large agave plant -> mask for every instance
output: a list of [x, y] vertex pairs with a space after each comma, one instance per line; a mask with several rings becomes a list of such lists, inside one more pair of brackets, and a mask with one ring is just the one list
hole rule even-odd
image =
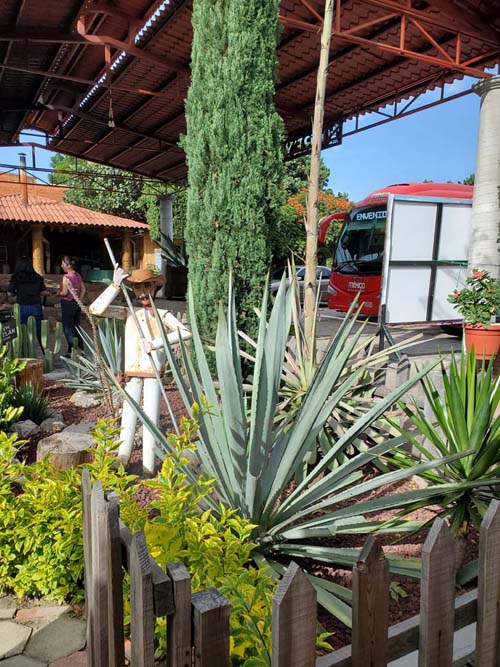
[[[221, 307], [215, 346], [217, 380], [213, 379], [190, 299], [190, 318], [193, 335], [192, 351], [181, 342], [182, 370], [163, 331], [163, 336], [171, 369], [188, 412], [194, 403], [211, 406], [201, 415], [198, 451], [205, 470], [216, 479], [220, 501], [254, 522], [255, 560], [280, 575], [284, 558], [306, 557], [349, 569], [357, 559], [357, 550], [330, 546], [335, 535], [368, 533], [381, 529], [388, 531], [415, 530], [416, 524], [408, 521], [380, 522], [369, 518], [370, 513], [399, 509], [437, 494], [431, 489], [423, 489], [366, 500], [362, 496], [381, 487], [440, 465], [443, 460], [425, 462], [408, 469], [396, 470], [365, 479], [366, 467], [388, 452], [393, 452], [407, 440], [404, 436], [390, 438], [367, 451], [356, 453], [329, 470], [331, 462], [344, 452], [430, 369], [424, 369], [385, 398], [376, 402], [339, 437], [325, 456], [311, 467], [298, 485], [292, 483], [306, 455], [315, 445], [317, 437], [332, 413], [360, 379], [363, 369], [354, 368], [345, 376], [346, 364], [360, 344], [361, 330], [355, 328], [356, 318], [350, 315], [345, 318], [325, 353], [304, 396], [293, 422], [275, 422], [281, 398], [282, 368], [291, 324], [292, 297], [283, 280], [268, 318], [261, 316], [250, 394], [245, 389], [241, 369], [241, 356], [233, 297], [230, 289], [227, 313]], [[321, 604], [345, 622], [350, 623], [349, 591], [333, 583], [311, 576]], [[128, 399], [147, 428], [151, 429], [158, 441], [158, 454], [163, 457], [171, 451], [168, 439], [133, 400]], [[419, 562], [389, 557], [393, 572], [410, 576], [419, 576]], [[261, 313], [268, 313], [267, 290], [263, 299]], [[213, 499], [208, 499], [213, 511], [219, 511]], [[323, 547], [317, 543], [322, 538], [328, 541]]]

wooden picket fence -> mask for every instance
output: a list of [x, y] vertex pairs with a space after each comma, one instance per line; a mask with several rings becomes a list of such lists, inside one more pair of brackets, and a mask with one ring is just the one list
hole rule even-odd
[[[353, 570], [353, 615], [352, 644], [327, 655], [315, 657], [315, 643], [317, 606], [315, 591], [299, 567], [293, 562], [278, 587], [273, 603], [272, 646], [272, 667], [385, 667], [389, 662], [419, 650], [418, 667], [453, 667], [453, 639], [455, 631], [476, 622], [476, 651], [455, 664], [494, 667], [500, 666], [500, 502], [492, 501], [481, 527], [478, 588], [455, 599], [456, 547], [446, 523], [437, 518], [423, 547], [420, 615], [388, 628], [389, 598], [389, 565], [376, 538], [369, 536]], [[191, 594], [190, 576], [182, 563], [169, 564], [165, 573], [148, 553], [143, 533], [132, 535], [120, 520], [118, 499], [115, 494], [105, 495], [100, 481], [91, 486], [88, 471], [84, 471], [82, 482], [83, 506], [88, 667], [120, 667], [124, 666], [123, 565], [130, 575], [131, 618], [131, 667], [154, 667], [154, 618], [167, 616], [167, 648], [166, 667], [229, 667], [229, 602], [215, 588]]]

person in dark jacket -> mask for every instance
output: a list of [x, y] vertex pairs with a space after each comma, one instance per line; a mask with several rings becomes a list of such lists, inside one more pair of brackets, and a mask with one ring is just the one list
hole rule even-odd
[[36, 323], [36, 333], [38, 341], [43, 353], [44, 351], [41, 340], [41, 324], [43, 317], [43, 311], [41, 298], [49, 293], [46, 288], [43, 277], [34, 270], [31, 260], [26, 257], [22, 257], [17, 263], [15, 271], [11, 278], [8, 289], [9, 296], [13, 297], [15, 296], [20, 307], [20, 318], [21, 324], [26, 324], [29, 317], [34, 316]]

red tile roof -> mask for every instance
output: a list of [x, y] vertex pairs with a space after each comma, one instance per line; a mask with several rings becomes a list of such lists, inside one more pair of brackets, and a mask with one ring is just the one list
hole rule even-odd
[[20, 194], [0, 196], [0, 222], [7, 221], [27, 222], [64, 225], [72, 225], [96, 227], [109, 227], [147, 231], [148, 225], [140, 222], [112, 215], [94, 211], [65, 202], [59, 202], [43, 197], [30, 195], [28, 204], [24, 205]]

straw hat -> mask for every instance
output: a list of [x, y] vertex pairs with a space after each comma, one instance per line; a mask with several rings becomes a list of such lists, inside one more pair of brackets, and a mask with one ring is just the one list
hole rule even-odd
[[133, 285], [137, 285], [142, 284], [148, 282], [153, 282], [157, 285], [162, 285], [165, 279], [162, 275], [156, 274], [151, 270], [149, 269], [137, 269], [132, 271], [131, 275], [127, 278], [127, 282]]

